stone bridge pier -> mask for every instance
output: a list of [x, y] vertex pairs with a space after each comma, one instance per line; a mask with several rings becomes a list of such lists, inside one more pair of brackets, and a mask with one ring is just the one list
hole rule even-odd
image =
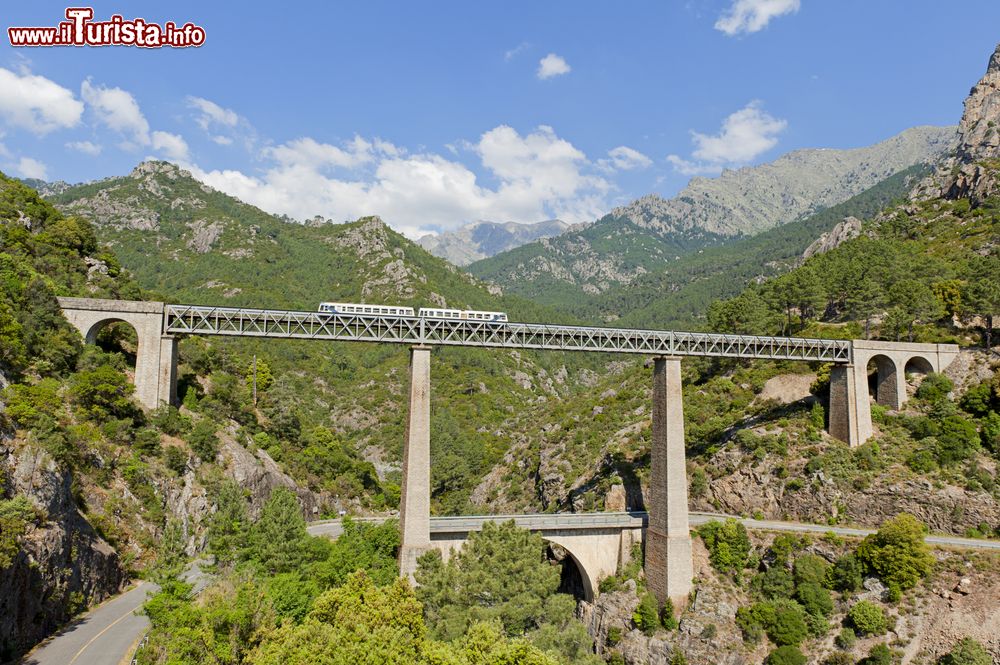
[[163, 334], [164, 304], [160, 302], [124, 301], [104, 299], [74, 298], [59, 298], [59, 303], [67, 320], [80, 331], [87, 344], [94, 344], [99, 333], [104, 326], [116, 322], [125, 322], [136, 331], [138, 343], [134, 381], [137, 399], [145, 408], [154, 409], [162, 404], [176, 402], [177, 345], [176, 338]]

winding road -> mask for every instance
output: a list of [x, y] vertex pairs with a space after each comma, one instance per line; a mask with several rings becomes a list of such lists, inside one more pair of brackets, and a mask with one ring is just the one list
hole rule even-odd
[[[159, 588], [151, 582], [141, 582], [136, 586], [96, 607], [38, 646], [21, 660], [21, 665], [127, 665], [135, 647], [149, 628], [149, 620], [137, 612], [150, 594]], [[473, 516], [431, 518], [431, 532], [460, 529], [476, 530], [486, 521], [514, 519], [523, 526], [535, 528], [583, 528], [596, 525], [640, 526], [646, 517], [644, 513], [569, 514], [506, 516]], [[831, 532], [840, 536], [861, 537], [876, 532], [869, 529], [753, 519], [713, 513], [690, 513], [690, 524], [696, 526], [709, 521], [736, 517], [750, 530], [781, 531], [822, 534]], [[1000, 551], [1000, 541], [934, 535], [924, 538], [932, 546]], [[308, 530], [310, 534], [336, 538], [343, 531], [340, 519], [310, 523]], [[196, 592], [206, 586], [210, 578], [195, 564], [185, 574], [185, 580], [194, 584]], [[362, 518], [357, 521], [382, 522], [385, 518]]]

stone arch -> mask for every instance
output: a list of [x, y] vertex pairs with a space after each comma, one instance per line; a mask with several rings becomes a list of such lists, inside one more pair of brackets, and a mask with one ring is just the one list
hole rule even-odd
[[135, 330], [137, 338], [135, 373], [136, 398], [146, 408], [153, 409], [163, 403], [173, 403], [176, 399], [176, 339], [163, 333], [163, 303], [74, 298], [59, 298], [65, 317], [82, 335], [86, 343], [94, 344], [101, 330], [112, 323], [123, 322]]
[[[876, 403], [891, 409], [899, 409], [905, 397], [905, 385], [903, 381], [902, 369], [893, 358], [885, 354], [875, 354], [870, 357], [866, 366], [866, 372], [871, 370], [874, 364], [874, 395]], [[868, 389], [871, 393], [871, 385]]]
[[558, 538], [549, 538], [542, 534], [542, 538], [551, 546], [554, 545], [560, 548], [566, 552], [566, 557], [563, 561], [563, 579], [559, 581], [562, 585], [566, 580], [566, 572], [565, 567], [569, 565], [573, 566], [580, 579], [583, 589], [583, 598], [577, 599], [592, 602], [597, 593], [597, 580], [591, 579], [589, 572], [584, 565], [571, 549], [560, 543]]
[[916, 373], [925, 375], [935, 371], [933, 362], [929, 359], [920, 355], [914, 355], [906, 360], [904, 367], [904, 374], [912, 374]]

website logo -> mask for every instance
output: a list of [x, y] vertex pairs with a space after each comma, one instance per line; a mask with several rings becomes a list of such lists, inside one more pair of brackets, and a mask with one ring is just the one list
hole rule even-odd
[[112, 15], [108, 21], [93, 21], [94, 12], [92, 7], [70, 7], [65, 10], [66, 20], [53, 27], [8, 27], [7, 32], [12, 47], [78, 46], [131, 46], [143, 48], [158, 48], [167, 47], [176, 48], [199, 47], [205, 43], [206, 29], [189, 21], [180, 27], [172, 20], [162, 25], [139, 18], [127, 20], [121, 15]]

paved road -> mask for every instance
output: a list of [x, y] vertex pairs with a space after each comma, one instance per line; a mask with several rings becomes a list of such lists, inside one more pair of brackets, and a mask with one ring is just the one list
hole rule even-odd
[[[145, 616], [137, 613], [149, 595], [156, 593], [159, 588], [155, 583], [143, 581], [136, 586], [96, 607], [44, 642], [23, 658], [21, 665], [120, 665], [131, 656], [135, 646], [149, 628], [149, 619]], [[202, 559], [191, 563], [182, 576], [185, 581], [194, 585], [194, 593], [200, 592], [209, 582], [211, 577], [201, 569]]]
[[95, 608], [36, 648], [22, 660], [22, 665], [117, 665], [128, 656], [133, 645], [148, 630], [149, 622], [147, 617], [134, 613], [145, 601], [148, 594], [155, 593], [158, 587], [149, 581], [142, 583]]
[[[521, 527], [540, 530], [565, 530], [615, 527], [620, 528], [642, 528], [647, 517], [644, 512], [625, 513], [578, 513], [490, 516], [433, 517], [429, 520], [431, 533], [463, 533], [481, 529], [484, 522], [513, 520]], [[844, 536], [863, 537], [876, 531], [871, 529], [752, 519], [723, 514], [694, 512], [690, 514], [690, 523], [695, 526], [711, 521], [733, 517], [740, 520], [747, 528], [754, 530], [781, 531], [824, 534], [830, 532]], [[925, 538], [927, 543], [934, 546], [948, 546], [975, 549], [1000, 550], [1000, 541], [964, 538], [952, 536], [932, 535]], [[308, 528], [311, 534], [336, 538], [342, 531], [341, 523], [338, 519], [311, 523]], [[381, 522], [385, 518], [359, 518], [354, 521]]]

